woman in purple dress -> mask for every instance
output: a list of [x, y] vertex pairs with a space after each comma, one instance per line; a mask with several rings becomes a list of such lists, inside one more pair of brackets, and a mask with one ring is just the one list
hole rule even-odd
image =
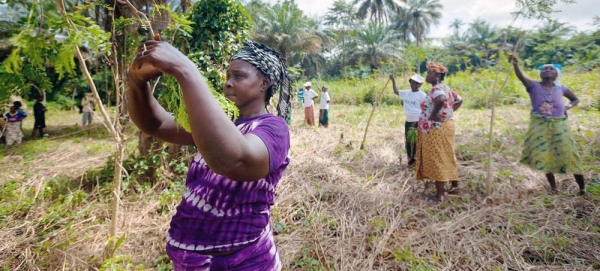
[[[239, 109], [240, 116], [234, 123], [223, 111], [212, 95], [194, 63], [178, 50], [166, 42], [148, 41], [139, 50], [129, 70], [129, 110], [132, 121], [145, 133], [167, 142], [196, 146], [198, 151], [191, 162], [186, 181], [187, 189], [172, 220], [167, 236], [167, 252], [173, 263], [175, 270], [281, 270], [281, 264], [270, 224], [270, 208], [274, 203], [276, 187], [289, 162], [290, 139], [289, 130], [285, 122], [291, 89], [285, 63], [280, 53], [262, 44], [246, 41], [242, 50], [231, 59], [223, 92]], [[180, 85], [192, 132], [187, 132], [176, 124], [173, 117], [153, 98], [148, 81], [166, 73], [175, 77]], [[266, 106], [276, 90], [279, 94], [278, 117], [267, 112]]]
[[[579, 149], [573, 136], [568, 121], [567, 111], [577, 105], [579, 100], [569, 89], [558, 81], [558, 77], [561, 71], [557, 65], [547, 64], [542, 66], [540, 70], [540, 81], [534, 81], [524, 76], [519, 67], [517, 57], [511, 56], [509, 60], [513, 66], [517, 76], [525, 87], [530, 97], [531, 105], [530, 123], [524, 144], [520, 162], [544, 173], [551, 187], [551, 193], [555, 193], [557, 188], [554, 174], [559, 173], [563, 174], [572, 173], [580, 189], [579, 194], [585, 194], [585, 185]], [[570, 102], [566, 106], [563, 97], [567, 98]]]

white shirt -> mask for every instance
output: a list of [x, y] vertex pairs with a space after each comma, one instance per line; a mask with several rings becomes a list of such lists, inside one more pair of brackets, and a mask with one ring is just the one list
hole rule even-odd
[[313, 98], [318, 97], [318, 95], [314, 90], [310, 89], [305, 89], [304, 94], [304, 107], [309, 107], [314, 105]]
[[320, 109], [329, 109], [329, 103], [328, 103], [330, 100], [329, 92], [322, 92], [322, 93], [320, 101]]
[[86, 94], [82, 100], [81, 105], [82, 103], [83, 108], [82, 109], [83, 112], [92, 112], [95, 107], [95, 101], [94, 97], [90, 94]]
[[403, 104], [404, 110], [405, 116], [406, 114], [405, 120], [408, 122], [417, 122], [421, 113], [421, 109], [420, 105], [426, 97], [426, 93], [422, 91], [413, 92], [412, 90], [401, 90], [398, 95], [404, 100]]

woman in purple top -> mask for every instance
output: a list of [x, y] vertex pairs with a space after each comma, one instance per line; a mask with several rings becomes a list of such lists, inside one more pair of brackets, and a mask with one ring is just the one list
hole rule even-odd
[[[145, 133], [168, 142], [197, 146], [198, 152], [191, 162], [186, 181], [187, 189], [172, 220], [167, 236], [167, 252], [173, 263], [175, 270], [281, 270], [281, 264], [270, 224], [270, 208], [274, 203], [275, 189], [289, 162], [290, 141], [288, 128], [284, 120], [288, 111], [291, 87], [284, 60], [278, 52], [262, 44], [246, 41], [241, 51], [231, 59], [223, 92], [239, 108], [240, 116], [233, 124], [215, 100], [195, 65], [177, 49], [165, 42], [147, 41], [139, 50], [129, 70], [129, 99], [128, 106], [132, 120]], [[180, 84], [191, 128], [191, 134], [178, 126], [171, 115], [153, 98], [148, 81], [163, 74], [173, 75]], [[275, 90], [279, 92], [278, 117], [268, 113], [266, 107]]]
[[[573, 173], [580, 190], [580, 195], [585, 194], [585, 185], [579, 150], [570, 129], [567, 118], [567, 111], [577, 105], [579, 100], [567, 87], [559, 83], [557, 79], [560, 74], [560, 66], [549, 64], [543, 65], [540, 71], [541, 82], [534, 81], [524, 76], [519, 67], [517, 58], [512, 56], [508, 59], [514, 67], [516, 75], [526, 88], [531, 100], [532, 107], [529, 127], [526, 137], [520, 162], [545, 173], [551, 188], [551, 193], [555, 193], [557, 190], [554, 173]], [[566, 106], [563, 97], [567, 98], [570, 102]]]

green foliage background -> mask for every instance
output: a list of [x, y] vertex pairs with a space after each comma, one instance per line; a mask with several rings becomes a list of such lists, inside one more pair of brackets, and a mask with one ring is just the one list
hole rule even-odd
[[[225, 80], [225, 73], [228, 67], [229, 60], [233, 54], [237, 52], [248, 38], [248, 34], [251, 24], [250, 18], [239, 1], [229, 0], [202, 0], [195, 3], [188, 16], [186, 24], [193, 26], [188, 32], [175, 33], [174, 41], [188, 56], [195, 64], [205, 79], [211, 91], [225, 112], [233, 118], [237, 117], [238, 111], [234, 104], [224, 97], [221, 93]], [[182, 95], [178, 85], [174, 78], [165, 78], [159, 90], [159, 100], [169, 112], [173, 112], [177, 121], [186, 131], [190, 131], [189, 122]]]

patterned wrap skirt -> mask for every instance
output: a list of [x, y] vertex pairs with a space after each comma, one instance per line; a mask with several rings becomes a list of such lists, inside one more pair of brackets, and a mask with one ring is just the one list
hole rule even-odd
[[418, 135], [416, 159], [415, 166], [416, 174], [418, 180], [426, 179], [445, 182], [454, 181], [458, 180], [458, 170], [454, 147], [455, 137], [455, 126], [454, 121], [450, 119], [442, 123], [439, 128], [431, 128], [426, 134], [419, 129]]
[[532, 168], [541, 171], [546, 174], [562, 173], [579, 174], [583, 173], [581, 165], [581, 156], [578, 150], [577, 145], [568, 123], [567, 116], [557, 117], [548, 117], [532, 112], [526, 137], [523, 147], [520, 163], [527, 165]]

